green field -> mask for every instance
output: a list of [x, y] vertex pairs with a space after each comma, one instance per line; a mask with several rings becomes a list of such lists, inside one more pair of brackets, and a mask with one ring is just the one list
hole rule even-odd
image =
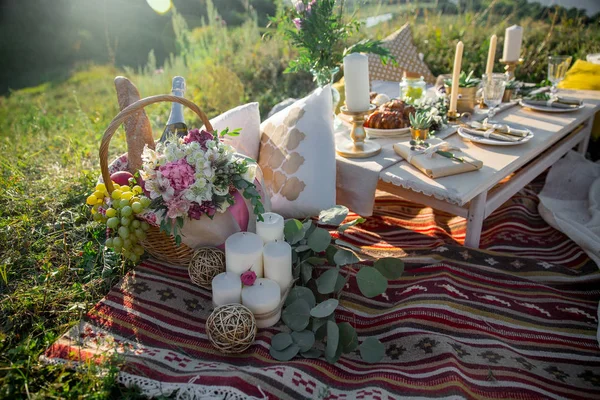
[[[103, 251], [104, 232], [98, 225], [91, 222], [84, 202], [99, 174], [98, 147], [102, 133], [118, 110], [113, 80], [116, 75], [125, 74], [134, 81], [144, 96], [168, 92], [172, 75], [184, 75], [188, 82], [188, 96], [213, 116], [244, 102], [259, 101], [263, 116], [276, 103], [288, 97], [300, 97], [315, 87], [308, 75], [282, 73], [296, 53], [279, 38], [263, 38], [264, 31], [252, 17], [239, 27], [231, 28], [212, 22], [196, 29], [189, 29], [181, 18], [173, 17], [179, 53], [171, 57], [160, 73], [152, 54], [145, 69], [120, 69], [106, 65], [88, 65], [72, 72], [70, 78], [16, 91], [0, 99], [0, 325], [0, 398], [136, 398], [136, 392], [119, 387], [114, 381], [118, 358], [100, 376], [98, 366], [90, 365], [75, 371], [39, 363], [38, 358], [48, 346], [84, 315], [132, 265], [124, 265], [111, 254]], [[360, 34], [371, 37], [384, 37], [408, 21], [413, 24], [416, 43], [435, 74], [450, 71], [456, 40], [465, 41], [465, 68], [481, 73], [487, 56], [487, 41], [492, 32], [499, 35], [497, 60], [501, 53], [504, 28], [518, 21], [525, 27], [524, 64], [517, 72], [518, 78], [536, 83], [545, 78], [545, 58], [552, 53], [571, 54], [578, 58], [592, 52], [600, 52], [600, 28], [598, 23], [585, 23], [580, 20], [551, 15], [541, 20], [511, 18], [494, 13], [494, 8], [452, 16], [442, 15], [428, 5], [417, 14], [408, 8], [391, 10], [387, 4], [368, 12], [395, 12], [394, 19]], [[158, 136], [168, 116], [168, 105], [156, 105], [147, 110]], [[125, 141], [122, 132], [111, 143], [111, 157], [125, 151]], [[188, 122], [195, 123], [190, 112]]]

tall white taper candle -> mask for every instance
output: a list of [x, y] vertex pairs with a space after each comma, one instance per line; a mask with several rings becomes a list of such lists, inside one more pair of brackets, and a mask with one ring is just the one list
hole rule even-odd
[[486, 67], [486, 75], [490, 77], [493, 72], [493, 70], [495, 59], [495, 55], [497, 44], [497, 37], [495, 34], [491, 36]]
[[454, 63], [452, 78], [451, 97], [450, 99], [449, 112], [452, 113], [457, 111], [457, 102], [459, 86], [459, 78], [461, 69], [463, 50], [464, 46], [461, 40], [457, 44], [456, 49]]

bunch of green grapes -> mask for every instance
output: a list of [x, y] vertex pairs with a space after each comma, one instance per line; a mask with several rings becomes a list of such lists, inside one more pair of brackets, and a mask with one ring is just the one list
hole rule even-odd
[[94, 220], [106, 224], [107, 230], [106, 246], [135, 263], [139, 261], [144, 252], [143, 247], [138, 243], [146, 238], [146, 232], [150, 227], [148, 223], [135, 218], [135, 216], [144, 212], [150, 205], [150, 199], [142, 194], [142, 188], [137, 185], [130, 187], [126, 185], [121, 186], [113, 182], [114, 189], [109, 197], [105, 184], [101, 183], [96, 186], [96, 191], [87, 198], [86, 203], [92, 206], [92, 213]]

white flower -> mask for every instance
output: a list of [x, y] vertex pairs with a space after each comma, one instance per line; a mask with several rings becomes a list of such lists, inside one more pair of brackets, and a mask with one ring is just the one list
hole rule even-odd
[[254, 181], [256, 174], [256, 165], [249, 165], [246, 172], [242, 175], [242, 178], [247, 181], [252, 183]]
[[214, 186], [214, 193], [220, 196], [224, 196], [228, 194], [229, 192], [229, 187], [227, 186], [222, 187], [216, 186]]
[[219, 213], [223, 213], [227, 211], [227, 209], [233, 204], [231, 204], [226, 200], [223, 201], [223, 202], [217, 205], [217, 210]]
[[151, 179], [145, 182], [145, 188], [149, 191], [151, 199], [162, 197], [166, 201], [170, 200], [174, 194], [174, 189], [170, 185], [169, 181], [163, 177], [160, 171], [156, 171], [156, 175], [155, 179]]

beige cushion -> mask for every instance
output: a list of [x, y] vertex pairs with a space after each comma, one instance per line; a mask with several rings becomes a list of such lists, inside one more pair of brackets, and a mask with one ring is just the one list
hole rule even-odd
[[266, 191], [270, 196], [273, 211], [287, 218], [302, 218], [318, 215], [320, 211], [335, 206], [335, 180], [336, 176], [335, 147], [333, 133], [333, 118], [331, 88], [329, 85], [315, 91], [306, 97], [273, 115], [261, 124], [261, 137], [258, 163], [263, 173]]
[[401, 28], [383, 40], [383, 46], [389, 49], [399, 65], [395, 66], [390, 62], [385, 65], [382, 64], [379, 56], [373, 54], [369, 54], [369, 75], [371, 81], [377, 80], [390, 81], [401, 81], [405, 71], [421, 75], [427, 83], [434, 83], [435, 79], [428, 67], [419, 57], [417, 49], [413, 41], [411, 28], [408, 23]]

